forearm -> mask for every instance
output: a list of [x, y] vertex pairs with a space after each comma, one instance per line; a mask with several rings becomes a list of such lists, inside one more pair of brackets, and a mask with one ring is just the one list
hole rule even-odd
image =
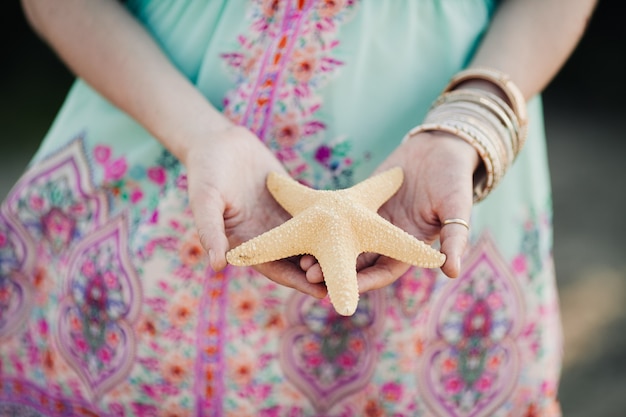
[[[527, 125], [526, 100], [543, 90], [563, 65], [581, 38], [597, 0], [505, 0], [499, 7], [487, 32], [467, 70], [456, 73], [421, 125], [409, 132], [408, 137], [416, 136], [426, 131], [438, 131], [453, 135], [467, 142], [477, 152], [469, 152], [469, 147], [464, 148], [473, 156], [473, 167], [477, 169], [474, 184], [474, 201], [481, 201], [496, 187], [523, 147], [526, 139]], [[502, 73], [510, 77], [510, 83]]]
[[115, 0], [66, 0], [60, 1], [22, 0], [23, 6], [30, 23], [43, 39], [48, 42], [70, 69], [116, 106], [127, 113], [141, 124], [178, 158], [184, 162], [189, 146], [187, 138], [194, 137], [230, 126], [230, 122], [212, 106], [172, 64], [141, 25]]
[[598, 0], [504, 0], [495, 15], [493, 21], [470, 66], [481, 66], [494, 68], [508, 74], [527, 99], [542, 91], [565, 63], [579, 41]]

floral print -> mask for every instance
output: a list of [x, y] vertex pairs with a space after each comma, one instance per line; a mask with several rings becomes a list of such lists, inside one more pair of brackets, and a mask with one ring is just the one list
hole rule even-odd
[[[178, 175], [166, 186], [158, 186], [147, 174], [137, 185], [146, 193], [161, 195], [150, 221], [141, 223], [130, 237], [129, 218], [109, 213], [99, 190], [89, 183], [90, 171], [80, 144], [52, 157], [84, 169], [72, 171], [57, 163], [60, 173], [76, 173], [61, 182], [84, 185], [81, 197], [68, 197], [72, 205], [51, 205], [47, 185], [40, 194], [39, 226], [56, 210], [62, 213], [79, 204], [86, 208], [76, 218], [99, 219], [88, 228], [77, 221], [74, 230], [91, 230], [61, 234], [62, 240], [44, 238], [43, 227], [14, 226], [19, 215], [5, 202], [1, 233], [3, 326], [15, 322], [21, 325], [3, 333], [0, 404], [7, 410], [29, 410], [47, 416], [60, 416], [67, 410], [118, 416], [149, 415], [220, 415], [394, 415], [503, 415], [508, 407], [527, 407], [530, 413], [557, 412], [555, 382], [546, 378], [535, 395], [516, 388], [529, 376], [521, 365], [528, 361], [551, 361], [543, 340], [559, 323], [549, 319], [556, 310], [555, 298], [537, 308], [525, 295], [525, 282], [520, 276], [529, 268], [526, 259], [538, 252], [520, 252], [507, 264], [487, 234], [475, 242], [465, 261], [466, 273], [451, 284], [430, 270], [411, 269], [394, 286], [364, 295], [354, 316], [338, 317], [327, 300], [318, 301], [268, 281], [247, 268], [230, 268], [220, 273], [211, 273], [194, 228], [185, 193], [185, 173], [166, 169], [167, 175]], [[36, 260], [26, 261], [28, 244], [35, 248], [35, 237], [40, 238], [40, 252], [50, 257], [61, 272], [46, 269]], [[33, 189], [16, 187], [7, 202], [37, 201]], [[43, 163], [23, 177], [26, 183], [42, 177], [42, 169], [50, 178], [60, 174]], [[14, 402], [28, 391], [35, 399], [28, 403]], [[51, 258], [60, 242], [72, 248]], [[119, 190], [130, 185], [124, 177], [116, 179]], [[118, 199], [109, 182], [104, 182], [106, 192]], [[32, 319], [17, 306], [29, 304]], [[125, 175], [140, 168], [126, 164]], [[69, 394], [76, 402], [60, 400]], [[524, 397], [540, 399], [529, 404]]]
[[286, 375], [294, 385], [299, 387], [318, 411], [325, 412], [341, 399], [361, 389], [369, 382], [377, 359], [376, 351], [374, 347], [380, 336], [384, 306], [384, 298], [380, 292], [373, 292], [362, 297], [354, 315], [346, 318], [337, 314], [327, 299], [323, 303], [316, 302], [309, 297], [300, 294], [291, 298], [287, 313], [287, 317], [297, 317], [284, 334], [281, 345], [281, 365]]
[[[88, 125], [81, 135], [64, 137], [30, 167], [0, 206], [0, 415], [129, 417], [134, 416], [186, 417], [191, 416], [333, 416], [461, 416], [560, 415], [556, 398], [559, 367], [559, 324], [550, 245], [550, 207], [517, 208], [508, 213], [511, 246], [502, 245], [487, 228], [475, 227], [461, 277], [451, 282], [435, 270], [410, 269], [390, 287], [363, 294], [355, 316], [338, 316], [327, 299], [316, 300], [270, 281], [252, 269], [230, 267], [214, 273], [198, 238], [186, 193], [187, 179], [184, 167], [150, 138], [131, 151], [116, 133]], [[341, 188], [353, 183], [354, 169], [370, 157], [355, 147], [356, 138], [338, 130], [336, 116], [324, 101], [323, 90], [337, 82], [350, 60], [342, 47], [342, 31], [367, 5], [354, 0], [250, 0], [246, 11], [251, 26], [238, 32], [236, 47], [211, 51], [234, 81], [224, 100], [226, 115], [255, 132], [299, 181], [320, 188]], [[155, 1], [145, 6], [148, 11], [161, 6]], [[101, 100], [93, 94], [91, 104]]]
[[[33, 241], [40, 242], [40, 247], [45, 250], [44, 256], [54, 256], [69, 248], [102, 222], [107, 213], [108, 209], [105, 193], [93, 191], [90, 177], [91, 173], [84, 158], [75, 158], [74, 155], [81, 154], [83, 141], [78, 137], [70, 146], [42, 164], [36, 175], [27, 176], [18, 183], [7, 200], [7, 209], [16, 216], [16, 221], [27, 229], [28, 234]], [[42, 241], [48, 243], [41, 246]]]
[[33, 299], [33, 284], [28, 279], [24, 272], [31, 270], [26, 262], [26, 244], [15, 230], [6, 217], [0, 214], [0, 341], [11, 334], [22, 326], [32, 307]]
[[[358, 6], [356, 0], [326, 1], [298, 0], [294, 1], [275, 1], [255, 0], [249, 9], [250, 34], [239, 36], [240, 51], [223, 53], [222, 57], [234, 74], [238, 88], [227, 95], [224, 102], [225, 114], [235, 122], [248, 127], [273, 150], [292, 175], [304, 183], [318, 187], [345, 188], [353, 184], [353, 169], [357, 159], [351, 155], [350, 142], [344, 138], [328, 138], [327, 124], [317, 116], [323, 103], [316, 92], [334, 78], [344, 63], [332, 55], [339, 43], [336, 38], [341, 25], [350, 19]], [[308, 161], [316, 161], [312, 167]]]
[[519, 286], [506, 264], [500, 259], [490, 240], [485, 239], [476, 243], [471, 255], [466, 259], [464, 275], [445, 289], [437, 306], [442, 311], [434, 310], [430, 323], [431, 341], [424, 355], [430, 366], [425, 366], [419, 376], [422, 390], [426, 393], [425, 398], [438, 399], [430, 404], [435, 410], [445, 415], [456, 416], [470, 415], [489, 416], [509, 395], [519, 374], [520, 360], [517, 343], [518, 337], [524, 318], [524, 302]]
[[130, 329], [137, 316], [141, 299], [138, 277], [128, 258], [126, 243], [128, 238], [124, 218], [116, 218], [93, 234], [90, 238], [78, 246], [67, 271], [66, 293], [62, 297], [59, 309], [59, 319], [57, 341], [60, 351], [68, 362], [86, 382], [93, 395], [97, 397], [126, 376], [134, 361], [135, 333]]

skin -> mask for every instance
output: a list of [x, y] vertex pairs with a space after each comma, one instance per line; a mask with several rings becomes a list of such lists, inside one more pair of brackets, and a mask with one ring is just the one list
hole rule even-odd
[[[202, 245], [207, 250], [212, 268], [219, 271], [226, 266], [225, 252], [230, 248], [284, 222], [290, 217], [276, 203], [265, 188], [265, 178], [270, 171], [285, 172], [280, 163], [249, 130], [234, 125], [213, 107], [172, 64], [141, 25], [115, 0], [22, 0], [23, 8], [31, 25], [75, 74], [143, 126], [186, 166], [188, 177], [190, 203]], [[405, 181], [399, 192], [379, 210], [382, 215], [420, 239], [429, 242], [439, 239], [447, 260], [441, 270], [451, 278], [460, 274], [460, 260], [468, 241], [468, 231], [462, 226], [453, 224], [441, 228], [441, 222], [448, 218], [470, 218], [472, 206], [472, 174], [479, 164], [478, 154], [470, 145], [452, 135], [440, 133], [423, 133], [402, 144], [382, 163], [377, 172], [396, 166], [404, 167]], [[508, 73], [527, 99], [544, 89], [565, 62], [582, 36], [597, 0], [508, 0], [503, 2], [471, 65], [492, 67]], [[288, 259], [256, 266], [258, 271], [278, 283], [317, 297], [324, 297], [326, 293], [321, 272], [313, 257], [307, 256], [298, 259]], [[389, 285], [408, 269], [407, 265], [384, 257], [365, 255], [359, 259], [359, 285], [362, 292]], [[463, 85], [487, 90], [503, 95], [496, 87], [484, 82], [472, 81]], [[441, 166], [455, 167], [440, 171]]]
[[[426, 242], [433, 242], [439, 237], [442, 251], [448, 257], [441, 270], [453, 279], [460, 274], [462, 255], [467, 245], [469, 233], [465, 227], [454, 223], [441, 228], [442, 221], [451, 218], [470, 219], [472, 204], [472, 175], [479, 163], [478, 155], [470, 145], [447, 133], [422, 133], [399, 146], [382, 164], [376, 172], [399, 165], [405, 169], [405, 182], [397, 194], [379, 212], [393, 223]], [[597, 2], [593, 0], [510, 0], [501, 2], [490, 27], [469, 67], [491, 67], [508, 74], [527, 100], [541, 92], [559, 71], [581, 38]], [[407, 265], [388, 258], [368, 254], [361, 256], [358, 263], [360, 291], [364, 292], [391, 284], [408, 269]], [[317, 263], [309, 257], [302, 258], [302, 267], [307, 270], [307, 278], [312, 282], [320, 282], [324, 279]], [[506, 100], [505, 95], [495, 85], [479, 80], [464, 83], [456, 88], [479, 88], [496, 94]], [[453, 167], [442, 172], [440, 166]]]

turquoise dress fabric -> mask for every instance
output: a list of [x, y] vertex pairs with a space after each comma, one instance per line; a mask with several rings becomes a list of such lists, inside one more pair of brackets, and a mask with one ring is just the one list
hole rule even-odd
[[[78, 78], [29, 167], [0, 208], [0, 414], [44, 416], [465, 416], [560, 415], [557, 398], [561, 356], [560, 320], [552, 259], [552, 220], [550, 186], [540, 96], [529, 101], [529, 136], [525, 147], [499, 187], [472, 211], [470, 243], [459, 279], [449, 280], [436, 270], [411, 269], [392, 286], [363, 295], [354, 317], [338, 317], [328, 300], [318, 301], [278, 285], [247, 268], [230, 267], [214, 274], [198, 241], [187, 200], [185, 168], [139, 125]], [[182, 73], [225, 115], [253, 131], [275, 154], [294, 178], [317, 189], [345, 188], [367, 178], [413, 127], [419, 124], [452, 75], [468, 64], [498, 5], [490, 0], [445, 1], [425, 0], [230, 0], [131, 1], [126, 5]]]

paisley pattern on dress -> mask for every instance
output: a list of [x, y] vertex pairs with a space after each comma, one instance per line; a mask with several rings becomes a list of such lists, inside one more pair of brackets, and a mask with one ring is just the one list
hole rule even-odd
[[103, 413], [87, 403], [79, 400], [71, 400], [58, 396], [54, 396], [42, 389], [25, 381], [6, 378], [0, 380], [0, 416], [37, 417], [109, 417], [109, 415]]
[[56, 340], [62, 355], [81, 377], [96, 399], [127, 376], [135, 358], [135, 335], [132, 327], [137, 318], [142, 302], [139, 278], [130, 259], [126, 218], [119, 215], [81, 241], [74, 249], [65, 274], [67, 279], [64, 285], [65, 289], [60, 301]]
[[327, 298], [323, 303], [303, 294], [296, 294], [290, 298], [286, 313], [289, 322], [281, 340], [280, 360], [283, 371], [288, 379], [305, 394], [318, 412], [325, 412], [341, 400], [345, 400], [352, 394], [362, 389], [370, 382], [378, 357], [376, 349], [384, 323], [385, 297], [383, 291], [373, 291], [362, 296], [354, 316], [345, 317], [337, 314]]
[[32, 241], [39, 242], [38, 248], [43, 251], [37, 255], [52, 258], [59, 254], [62, 262], [66, 261], [66, 250], [104, 222], [108, 214], [108, 203], [106, 193], [95, 190], [91, 176], [91, 169], [85, 156], [82, 137], [77, 137], [64, 148], [44, 161], [39, 162], [34, 168], [28, 171], [12, 190], [6, 200], [6, 209], [15, 220], [25, 227]]
[[28, 244], [23, 240], [28, 237], [24, 232], [18, 233], [19, 224], [10, 224], [8, 219], [0, 213], [0, 340], [7, 338], [20, 329], [28, 317], [33, 304], [33, 286], [29, 280], [30, 273], [33, 269], [33, 250], [28, 250], [27, 246], [33, 247], [32, 243]]
[[427, 329], [429, 343], [425, 350], [418, 376], [418, 386], [429, 406], [439, 415], [458, 417], [488, 417], [507, 400], [515, 386], [520, 372], [520, 352], [516, 341], [525, 322], [525, 301], [517, 280], [507, 264], [500, 256], [491, 238], [487, 235], [473, 245], [463, 264], [464, 270], [461, 277], [450, 283], [438, 295], [433, 308]]
[[401, 276], [393, 286], [394, 295], [400, 303], [403, 314], [407, 317], [412, 318], [416, 317], [419, 312], [427, 303], [435, 289], [438, 274], [436, 270], [411, 267], [406, 273]]
[[[71, 94], [44, 147], [0, 207], [0, 414], [51, 417], [83, 416], [250, 417], [398, 417], [559, 416], [557, 397], [560, 351], [558, 301], [551, 255], [551, 207], [547, 199], [508, 205], [495, 224], [507, 224], [506, 239], [493, 240], [484, 218], [475, 226], [462, 277], [451, 281], [439, 271], [412, 268], [389, 287], [362, 295], [356, 315], [338, 317], [328, 300], [316, 300], [267, 279], [253, 269], [229, 267], [219, 272], [212, 271], [196, 230], [188, 199], [186, 169], [146, 132], [81, 82]], [[390, 57], [389, 43], [371, 44], [378, 39], [396, 39], [433, 59], [421, 43], [450, 45], [450, 62], [428, 62], [427, 72], [432, 75], [431, 63], [446, 73], [455, 70], [454, 60], [463, 59], [487, 25], [490, 0], [469, 1], [461, 13], [455, 8], [428, 11], [420, 5], [350, 0], [270, 0], [173, 2], [130, 0], [137, 16], [173, 58], [197, 54], [202, 77], [188, 76], [210, 100], [224, 100], [224, 114], [257, 134], [297, 180], [317, 188], [346, 188], [356, 173], [394, 145], [359, 127], [361, 113], [337, 111], [354, 102], [327, 93], [358, 69], [359, 81], [379, 82], [379, 70], [361, 64], [421, 68], [409, 55], [378, 62], [379, 56]], [[390, 98], [375, 124], [385, 132], [391, 124], [412, 122], [415, 109], [426, 106], [425, 98], [406, 93], [407, 78], [392, 70], [390, 96], [375, 97], [376, 89], [366, 89], [369, 99]], [[383, 17], [404, 18], [407, 10], [427, 12], [427, 17], [415, 15], [414, 32], [389, 27], [389, 38], [376, 30]], [[356, 35], [370, 39], [358, 52], [351, 49]], [[428, 90], [429, 80], [414, 83], [418, 91]], [[191, 61], [175, 62], [183, 71], [194, 66]], [[438, 29], [452, 38], [440, 42]], [[213, 28], [205, 23], [225, 19]], [[212, 85], [213, 75], [225, 84]], [[543, 156], [535, 147], [532, 158]], [[464, 27], [450, 26], [461, 19]]]
[[94, 192], [87, 164], [82, 151], [82, 140], [79, 136], [67, 146], [37, 166], [27, 171], [10, 192], [0, 211], [0, 339], [16, 331], [28, 315], [32, 304], [33, 290], [40, 284], [41, 276], [35, 265], [45, 260], [56, 263], [55, 259], [60, 255], [58, 266], [62, 268], [66, 260], [62, 252], [103, 221], [108, 209], [105, 194]]

